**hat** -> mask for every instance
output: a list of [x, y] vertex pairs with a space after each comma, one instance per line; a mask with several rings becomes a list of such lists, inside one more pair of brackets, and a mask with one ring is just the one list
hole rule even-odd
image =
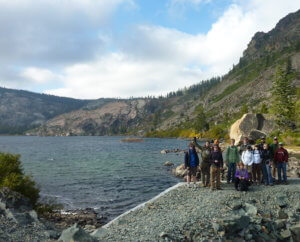
[[279, 144], [280, 145], [284, 145], [281, 141]]
[[251, 149], [251, 148], [250, 144], [248, 147], [247, 145], [247, 149]]
[[265, 136], [261, 136], [261, 139], [265, 139]]
[[278, 138], [276, 137], [274, 137], [273, 140], [278, 140]]

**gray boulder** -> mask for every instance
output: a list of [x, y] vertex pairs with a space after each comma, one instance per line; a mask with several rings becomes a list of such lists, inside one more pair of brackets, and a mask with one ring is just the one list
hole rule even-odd
[[275, 125], [275, 123], [270, 117], [266, 115], [258, 114], [246, 113], [248, 114], [244, 114], [242, 118], [238, 120], [231, 126], [230, 131], [230, 138], [235, 139], [237, 145], [241, 140], [242, 142], [243, 137], [248, 137], [253, 140], [256, 140], [262, 136], [266, 136], [270, 134], [274, 129]]
[[38, 222], [38, 217], [36, 213], [33, 209], [31, 205], [30, 200], [26, 198], [20, 194], [11, 190], [7, 188], [4, 188], [0, 189], [0, 212], [7, 218], [21, 225], [25, 225], [30, 224], [34, 222]]
[[97, 240], [91, 236], [91, 235], [86, 232], [76, 224], [73, 225], [73, 226], [69, 228], [64, 230], [58, 240], [60, 242], [96, 242]]
[[290, 228], [291, 234], [292, 232], [292, 237], [294, 241], [300, 241], [300, 223], [298, 223], [298, 224], [291, 227]]

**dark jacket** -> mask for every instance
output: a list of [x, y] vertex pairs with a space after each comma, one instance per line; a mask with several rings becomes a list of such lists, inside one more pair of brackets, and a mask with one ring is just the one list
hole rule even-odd
[[261, 152], [262, 164], [267, 164], [267, 165], [269, 164], [272, 159], [273, 161], [272, 154], [272, 153], [270, 149], [263, 149]]
[[211, 165], [218, 167], [221, 167], [222, 169], [223, 165], [223, 159], [222, 152], [218, 150], [219, 151], [212, 151], [210, 159], [211, 163]]
[[288, 162], [288, 158], [289, 158], [287, 150], [283, 148], [280, 148], [276, 150], [274, 157], [274, 161], [278, 163], [278, 162], [281, 163]]
[[[190, 164], [190, 151], [189, 149], [186, 153], [185, 151], [184, 164], [185, 168], [192, 166]], [[191, 151], [195, 153], [194, 154], [196, 159], [196, 166], [199, 166], [199, 158], [197, 153], [195, 149], [194, 149]]]

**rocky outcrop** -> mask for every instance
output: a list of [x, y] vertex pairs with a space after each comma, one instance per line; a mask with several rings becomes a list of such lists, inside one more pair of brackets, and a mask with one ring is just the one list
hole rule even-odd
[[288, 176], [291, 177], [296, 178], [300, 178], [300, 160], [295, 157], [293, 157], [293, 156], [289, 158], [288, 166], [287, 171]]
[[262, 136], [265, 137], [273, 130], [275, 126], [275, 122], [271, 119], [268, 117], [261, 114], [257, 114], [247, 113], [248, 114], [244, 114], [242, 118], [238, 120], [231, 126], [230, 131], [230, 138], [235, 139], [236, 144], [237, 144], [242, 141], [243, 137], [247, 137], [251, 140], [256, 140], [262, 137]]
[[18, 193], [14, 192], [7, 188], [0, 188], [0, 241], [20, 241], [24, 242], [39, 241], [49, 241], [53, 239], [58, 239], [60, 232], [55, 228], [54, 224], [44, 221], [42, 222], [38, 217], [37, 213], [33, 209], [31, 205], [29, 200]]
[[176, 167], [177, 168], [172, 169], [172, 174], [173, 174], [178, 177], [185, 177], [187, 174], [187, 169], [184, 168], [184, 164], [182, 164]]
[[63, 231], [61, 235], [58, 240], [58, 242], [94, 242], [98, 241], [88, 233], [86, 232], [80, 227], [76, 224], [74, 224], [74, 225], [67, 229]]

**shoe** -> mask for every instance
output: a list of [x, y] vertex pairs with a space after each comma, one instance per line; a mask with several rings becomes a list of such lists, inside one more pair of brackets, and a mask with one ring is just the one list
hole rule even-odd
[[227, 181], [227, 184], [230, 184], [230, 181]]
[[270, 186], [274, 186], [273, 182], [271, 185], [270, 183]]
[[284, 185], [288, 185], [288, 182], [286, 181], [285, 180]]
[[216, 189], [218, 190], [222, 190], [224, 189], [220, 187], [218, 188]]

